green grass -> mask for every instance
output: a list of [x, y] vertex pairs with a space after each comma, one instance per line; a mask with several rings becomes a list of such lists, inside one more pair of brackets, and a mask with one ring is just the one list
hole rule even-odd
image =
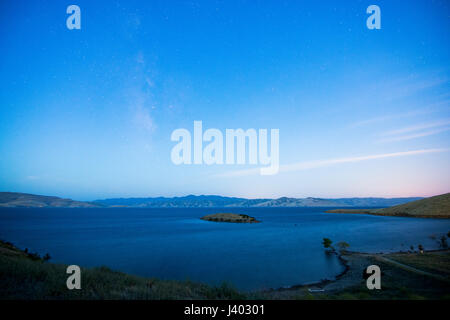
[[66, 271], [67, 265], [46, 262], [41, 259], [34, 259], [24, 252], [14, 248], [11, 244], [0, 242], [0, 299], [46, 299], [85, 299], [89, 300], [104, 299], [113, 300], [117, 299], [124, 300], [143, 300], [150, 299], [155, 300], [162, 299], [166, 300], [177, 299], [245, 299], [246, 296], [227, 284], [215, 287], [189, 281], [170, 281], [134, 276], [112, 270], [106, 267], [90, 268], [81, 268], [81, 290], [68, 290], [66, 286], [67, 276]]
[[369, 214], [387, 216], [417, 217], [428, 218], [450, 218], [450, 193], [432, 197], [411, 202], [404, 204], [381, 209], [353, 209], [349, 208], [328, 210], [327, 213], [338, 213]]
[[379, 214], [385, 215], [400, 216], [423, 217], [450, 218], [450, 193], [432, 197], [411, 202], [404, 204], [382, 209], [374, 210], [374, 213]]
[[[342, 299], [346, 300], [350, 299], [367, 300], [414, 300], [433, 299], [431, 300], [449, 299], [450, 290], [450, 286], [448, 282], [435, 279], [408, 271], [391, 264], [376, 259], [374, 254], [374, 257], [370, 257], [367, 263], [379, 266], [382, 272], [381, 281], [381, 290], [368, 290], [364, 279], [357, 285], [345, 289], [341, 291], [321, 294], [317, 295], [316, 299]], [[428, 271], [436, 273], [436, 265], [440, 270], [449, 268], [450, 254], [447, 250], [446, 252], [437, 252], [426, 254], [390, 254], [386, 256], [397, 261], [398, 256], [402, 256], [402, 263], [422, 269], [423, 266], [428, 266]]]
[[[74, 299], [91, 300], [103, 299], [112, 300], [128, 300], [219, 299], [223, 300], [230, 299], [315, 299], [347, 300], [406, 299], [410, 300], [421, 299], [450, 299], [450, 291], [449, 282], [428, 277], [408, 271], [386, 262], [380, 261], [376, 255], [370, 256], [365, 256], [365, 263], [379, 265], [382, 271], [381, 290], [368, 290], [363, 279], [353, 286], [342, 289], [320, 293], [310, 293], [306, 287], [302, 287], [292, 290], [278, 290], [247, 293], [240, 292], [231, 286], [225, 283], [219, 286], [211, 286], [186, 280], [187, 281], [164, 280], [135, 276], [112, 270], [107, 267], [87, 268], [81, 268], [81, 290], [68, 290], [66, 286], [67, 276], [66, 271], [67, 265], [47, 262], [34, 253], [27, 253], [16, 248], [11, 244], [0, 241], [0, 300], [8, 299], [45, 300], [51, 299], [68, 300]], [[449, 274], [450, 252], [446, 251], [421, 254], [392, 254], [386, 256], [391, 259], [432, 273]]]
[[446, 277], [450, 279], [450, 254], [446, 253], [426, 253], [426, 252], [422, 254], [418, 253], [412, 254], [390, 254], [389, 257], [391, 259], [412, 267], [428, 272], [440, 275]]

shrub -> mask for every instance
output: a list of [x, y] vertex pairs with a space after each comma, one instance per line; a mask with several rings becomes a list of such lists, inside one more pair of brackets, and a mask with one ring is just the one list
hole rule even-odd
[[346, 242], [342, 241], [337, 244], [337, 245], [339, 248], [341, 252], [347, 251], [346, 250], [350, 245]]
[[325, 249], [331, 249], [331, 251], [334, 251], [334, 247], [332, 245], [332, 240], [331, 240], [328, 238], [323, 238], [323, 239], [322, 243]]

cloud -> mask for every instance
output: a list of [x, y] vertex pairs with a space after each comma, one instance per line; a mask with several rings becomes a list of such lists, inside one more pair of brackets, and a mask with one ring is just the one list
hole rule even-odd
[[[423, 80], [416, 77], [406, 77], [408, 78], [398, 79], [382, 82], [381, 80], [380, 84], [373, 88], [370, 93], [372, 98], [373, 91], [381, 93], [377, 100], [381, 103], [391, 104], [393, 100], [409, 98], [417, 94], [419, 94], [429, 89], [435, 89], [439, 87], [445, 91], [438, 95], [433, 94], [433, 101], [415, 110], [385, 114], [371, 118], [358, 121], [352, 124], [351, 126], [363, 126], [381, 122], [423, 115], [443, 111], [443, 109], [447, 111], [450, 104], [448, 86], [450, 80], [446, 77], [437, 77]], [[443, 85], [447, 85], [444, 89]]]
[[[400, 141], [409, 140], [413, 139], [432, 135], [436, 134], [450, 130], [450, 119], [443, 119], [443, 120], [427, 123], [419, 124], [399, 129], [388, 131], [380, 134], [380, 136], [385, 136], [386, 138], [381, 139], [376, 142], [385, 142]], [[424, 129], [432, 129], [437, 127], [438, 129], [424, 131]]]
[[[372, 155], [351, 157], [347, 157], [331, 159], [302, 162], [280, 166], [279, 172], [291, 172], [300, 171], [340, 164], [360, 162], [364, 161], [382, 159], [418, 155], [432, 153], [436, 153], [448, 151], [450, 149], [442, 148], [438, 148], [436, 149], [424, 149], [409, 151], [390, 153]], [[254, 169], [240, 170], [227, 172], [215, 176], [222, 177], [228, 177], [245, 176], [259, 174], [259, 167]]]
[[402, 98], [411, 96], [428, 89], [440, 86], [444, 84], [448, 83], [449, 79], [446, 77], [437, 77], [428, 79], [424, 79], [415, 77], [408, 77], [408, 78], [390, 82], [386, 83], [387, 86], [390, 90], [390, 100]]
[[379, 142], [387, 142], [402, 141], [414, 139], [428, 136], [433, 135], [450, 130], [450, 127], [440, 129], [427, 131], [408, 135], [397, 136], [383, 139], [376, 141]]
[[426, 109], [422, 110], [416, 110], [407, 112], [392, 114], [376, 117], [370, 119], [359, 121], [353, 124], [353, 126], [362, 126], [371, 124], [381, 122], [398, 119], [412, 117], [420, 115], [428, 114], [439, 111], [437, 110], [433, 110]]
[[442, 120], [429, 123], [420, 124], [400, 129], [398, 129], [386, 132], [381, 134], [383, 136], [396, 135], [411, 132], [418, 131], [424, 129], [426, 129], [450, 125], [450, 119], [444, 119]]

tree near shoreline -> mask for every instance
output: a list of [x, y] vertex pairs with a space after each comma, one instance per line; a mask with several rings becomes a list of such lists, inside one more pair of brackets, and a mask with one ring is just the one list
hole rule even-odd
[[335, 252], [335, 248], [332, 246], [332, 242], [333, 243], [331, 239], [327, 238], [323, 238], [323, 239], [322, 243], [325, 249], [327, 249], [327, 252]]
[[350, 246], [347, 242], [343, 241], [339, 242], [337, 245], [339, 248], [341, 253], [346, 251], [349, 246], [350, 248]]

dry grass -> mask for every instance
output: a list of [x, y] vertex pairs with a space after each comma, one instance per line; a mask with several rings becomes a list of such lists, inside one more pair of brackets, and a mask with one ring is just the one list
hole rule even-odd
[[[450, 299], [450, 289], [449, 282], [418, 274], [378, 259], [376, 254], [350, 254], [353, 260], [352, 269], [354, 281], [345, 285], [345, 276], [327, 288], [326, 292], [312, 294], [304, 287], [292, 290], [246, 293], [242, 293], [225, 284], [215, 287], [189, 281], [170, 281], [134, 276], [112, 270], [106, 267], [90, 268], [82, 268], [81, 290], [68, 290], [66, 286], [66, 265], [45, 262], [34, 255], [19, 250], [10, 244], [0, 241], [0, 300], [10, 299], [29, 300], [69, 300], [73, 299], [90, 300], [104, 299], [109, 300], [125, 300], [222, 299], [336, 299], [340, 300], [363, 299]], [[448, 277], [450, 273], [450, 252], [446, 251], [420, 254], [389, 254], [385, 256], [391, 259], [418, 269]], [[382, 290], [368, 290], [362, 277], [362, 270], [372, 264], [379, 265], [382, 271]]]
[[133, 300], [210, 299], [246, 299], [245, 295], [240, 293], [229, 285], [225, 284], [215, 287], [189, 281], [170, 281], [139, 277], [112, 270], [106, 267], [90, 268], [81, 268], [81, 290], [68, 290], [66, 286], [67, 276], [66, 271], [67, 265], [44, 262], [42, 259], [33, 259], [26, 253], [5, 242], [0, 242], [0, 299], [38, 300], [69, 299], [95, 300], [99, 299], [114, 300]]
[[432, 197], [411, 202], [404, 204], [382, 209], [336, 209], [325, 211], [328, 213], [343, 213], [364, 214], [368, 214], [386, 216], [418, 217], [427, 218], [450, 218], [450, 193]]
[[396, 254], [390, 254], [389, 257], [391, 259], [412, 267], [428, 272], [444, 276], [450, 279], [450, 252], [437, 252], [435, 253], [424, 253], [404, 254], [400, 253]]
[[445, 194], [441, 195], [419, 200], [404, 204], [382, 209], [374, 210], [374, 213], [386, 215], [401, 216], [425, 217], [446, 218], [450, 218], [450, 192]]

